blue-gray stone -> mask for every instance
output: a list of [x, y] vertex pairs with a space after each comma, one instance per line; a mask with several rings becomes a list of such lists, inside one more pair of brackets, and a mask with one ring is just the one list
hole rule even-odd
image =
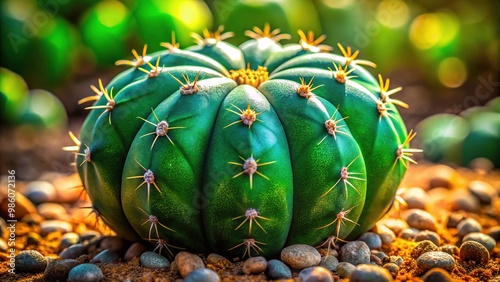
[[481, 224], [474, 219], [472, 218], [467, 218], [459, 222], [457, 226], [458, 234], [461, 238], [468, 234], [474, 232], [482, 232], [482, 228]]
[[75, 259], [86, 253], [86, 247], [81, 244], [75, 244], [63, 250], [59, 255], [61, 258], [66, 259]]
[[220, 278], [218, 274], [214, 271], [210, 269], [206, 268], [202, 269], [197, 269], [189, 273], [184, 280], [184, 282], [219, 282]]
[[490, 252], [492, 251], [496, 244], [496, 242], [494, 238], [488, 235], [484, 234], [480, 232], [473, 232], [468, 234], [463, 238], [463, 242], [468, 241], [474, 241], [479, 243], [486, 247]]
[[389, 271], [383, 267], [371, 264], [363, 264], [357, 266], [350, 276], [349, 279], [350, 282], [386, 282], [393, 281], [392, 276]]
[[366, 264], [370, 262], [370, 256], [371, 252], [368, 246], [365, 242], [361, 241], [353, 241], [347, 243], [341, 248], [340, 255], [340, 260], [344, 262], [348, 262], [354, 265], [362, 264]]
[[380, 236], [378, 234], [371, 232], [367, 232], [363, 234], [356, 240], [361, 241], [362, 241], [366, 243], [370, 249], [380, 249], [382, 245], [382, 241]]
[[39, 252], [34, 250], [26, 250], [21, 252], [15, 256], [16, 270], [21, 273], [36, 273], [43, 272], [47, 265], [47, 261], [45, 257]]
[[117, 253], [113, 251], [109, 250], [103, 250], [92, 258], [91, 263], [114, 263], [118, 261], [119, 259], [119, 257]]
[[68, 275], [68, 282], [92, 282], [101, 280], [105, 277], [104, 276], [101, 270], [97, 265], [89, 263], [86, 263], [78, 265], [71, 269]]
[[267, 261], [264, 257], [260, 256], [256, 257], [251, 257], [249, 258], [243, 263], [242, 268], [242, 272], [245, 274], [259, 274], [265, 271], [267, 267]]
[[45, 270], [44, 275], [44, 281], [67, 281], [69, 273], [72, 268], [80, 264], [79, 260], [69, 259], [64, 259], [62, 260], [59, 259], [50, 261], [50, 262]]
[[445, 269], [450, 269], [454, 267], [455, 261], [453, 257], [449, 254], [444, 252], [438, 251], [430, 251], [432, 252], [427, 252], [418, 257], [416, 261], [419, 268], [425, 271], [437, 267]]
[[316, 267], [311, 267], [303, 269], [299, 274], [300, 281], [305, 282], [334, 282], [333, 277], [330, 271], [327, 269], [323, 267], [319, 266], [314, 266]]
[[149, 252], [144, 252], [140, 257], [140, 261], [143, 266], [147, 268], [154, 269], [163, 269], [167, 270], [170, 266], [170, 262], [166, 258], [155, 252], [147, 251]]
[[268, 262], [266, 273], [269, 278], [274, 279], [287, 279], [292, 278], [292, 273], [290, 269], [286, 264], [279, 260], [274, 259], [269, 261]]
[[356, 268], [356, 266], [355, 266], [350, 263], [346, 262], [340, 262], [337, 268], [336, 272], [338, 273], [341, 278], [345, 278], [349, 277]]
[[308, 245], [300, 244], [294, 244], [296, 245], [291, 245], [284, 248], [281, 252], [281, 260], [291, 267], [297, 269], [301, 269], [309, 267], [318, 265], [321, 260], [321, 256], [317, 250], [313, 247]]
[[335, 271], [339, 263], [338, 259], [334, 256], [328, 255], [330, 256], [322, 257], [320, 264], [318, 265], [322, 267], [323, 267], [331, 271]]

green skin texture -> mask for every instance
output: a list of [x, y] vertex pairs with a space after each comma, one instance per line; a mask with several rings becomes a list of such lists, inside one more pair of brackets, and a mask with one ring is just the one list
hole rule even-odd
[[[392, 116], [380, 116], [375, 104], [380, 97], [378, 82], [368, 71], [352, 62], [349, 68], [355, 67], [354, 77], [343, 83], [337, 82], [328, 67], [333, 68], [332, 62], [343, 65], [346, 60], [341, 56], [298, 49], [298, 44], [284, 47], [268, 38], [250, 39], [239, 47], [223, 42], [192, 47], [187, 50], [174, 49], [156, 53], [147, 58], [153, 65], [159, 55], [162, 68], [160, 75], [151, 78], [135, 67], [120, 74], [107, 85], [108, 92], [112, 91], [116, 104], [113, 110], [103, 114], [103, 109], [92, 109], [82, 128], [80, 152], [77, 156], [78, 170], [96, 212], [119, 236], [132, 241], [144, 239], [161, 244], [173, 253], [183, 249], [195, 252], [216, 252], [233, 258], [259, 254], [268, 257], [276, 257], [284, 246], [297, 243], [319, 245], [332, 235], [344, 239], [353, 239], [372, 227], [391, 205], [396, 190], [406, 170], [404, 163], [397, 159], [396, 151], [406, 138], [406, 129], [399, 114], [393, 105], [387, 104]], [[228, 77], [229, 70], [245, 68], [248, 62], [253, 70], [258, 66], [269, 66], [270, 78], [256, 88], [249, 85], [238, 85]], [[192, 82], [198, 74], [198, 92], [189, 95], [181, 93], [179, 84], [172, 76], [185, 83], [181, 75], [187, 75]], [[313, 86], [320, 85], [309, 99], [296, 94], [302, 77], [307, 82], [314, 77]], [[248, 107], [258, 113], [256, 120], [250, 126], [243, 123], [238, 113]], [[243, 161], [251, 157], [257, 161], [257, 172], [251, 176], [243, 171]], [[169, 127], [180, 127], [168, 131], [167, 136], [156, 136], [156, 125], [160, 121], [167, 121]], [[324, 123], [330, 118], [337, 122], [338, 131], [335, 136], [329, 135]], [[147, 184], [143, 176], [148, 169], [154, 174], [154, 183]], [[251, 220], [244, 215], [249, 209], [255, 209], [259, 216]], [[340, 171], [347, 166], [349, 183], [342, 181]], [[90, 161], [83, 161], [86, 147], [90, 150]], [[105, 105], [107, 101], [102, 97], [93, 106]]]

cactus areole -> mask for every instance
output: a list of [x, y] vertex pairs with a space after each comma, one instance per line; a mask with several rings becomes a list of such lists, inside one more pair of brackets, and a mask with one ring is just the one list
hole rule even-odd
[[223, 41], [231, 35], [220, 30], [193, 36], [198, 44], [182, 51], [172, 35], [172, 42], [160, 44], [167, 50], [147, 55], [146, 45], [141, 56], [134, 50], [135, 60], [116, 62], [132, 66], [115, 77], [105, 88], [100, 80], [99, 87], [92, 86], [95, 95], [82, 99], [81, 103], [95, 101], [80, 133], [80, 140], [71, 134], [76, 146], [68, 147], [75, 152], [78, 171], [96, 214], [121, 237], [132, 241], [146, 240], [171, 253], [186, 250], [194, 252], [216, 252], [232, 258], [259, 255], [275, 257], [284, 246], [298, 243], [316, 246], [326, 242], [353, 239], [372, 227], [389, 208], [397, 188], [416, 149], [410, 149], [408, 144], [415, 134], [408, 133], [395, 105], [407, 107], [406, 103], [390, 98], [400, 88], [389, 90], [389, 80], [377, 79], [360, 65], [375, 67], [372, 62], [356, 59], [358, 52], [338, 45], [341, 55], [332, 54], [332, 47], [320, 44], [324, 36], [316, 38], [299, 30], [301, 42], [282, 46], [278, 41], [289, 37], [266, 25], [264, 29], [256, 28], [246, 33], [250, 39], [237, 47]]

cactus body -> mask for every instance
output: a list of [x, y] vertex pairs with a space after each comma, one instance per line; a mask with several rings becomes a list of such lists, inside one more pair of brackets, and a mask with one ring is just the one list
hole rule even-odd
[[173, 252], [182, 248], [198, 252], [214, 251], [231, 256], [277, 255], [283, 246], [295, 243], [318, 245], [331, 236], [341, 239], [352, 239], [370, 228], [387, 210], [406, 169], [412, 149], [408, 146], [413, 134], [408, 134], [394, 104], [406, 105], [400, 101], [389, 98], [388, 83], [379, 82], [350, 55], [341, 56], [322, 52], [330, 49], [302, 33], [301, 43], [282, 47], [278, 42], [281, 37], [267, 27], [262, 30], [255, 28], [250, 40], [237, 47], [222, 41], [227, 35], [217, 32], [196, 37], [199, 45], [181, 51], [176, 44], [165, 44], [168, 50], [139, 58], [130, 64], [135, 66], [117, 76], [106, 88], [96, 89], [95, 103], [83, 126], [77, 161], [79, 173], [96, 211], [107, 224], [121, 236], [130, 240], [149, 240]]

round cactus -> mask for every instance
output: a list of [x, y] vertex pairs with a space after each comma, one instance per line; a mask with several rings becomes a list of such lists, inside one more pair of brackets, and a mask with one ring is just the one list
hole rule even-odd
[[241, 257], [259, 254], [270, 257], [278, 254], [285, 245], [297, 243], [316, 245], [354, 238], [369, 229], [389, 208], [413, 152], [418, 150], [409, 148], [409, 142], [416, 134], [407, 131], [395, 105], [408, 106], [392, 97], [400, 88], [389, 90], [389, 80], [376, 79], [360, 65], [375, 66], [370, 62], [356, 59], [358, 53], [338, 45], [343, 55], [330, 54], [332, 48], [320, 44], [324, 37], [315, 38], [312, 33], [298, 32], [301, 38], [298, 44], [280, 45], [279, 40], [288, 37], [267, 26], [245, 32], [251, 39], [237, 47], [223, 41], [232, 33], [222, 33], [222, 29], [193, 36], [198, 44], [182, 51], [174, 41], [160, 44], [168, 50], [140, 57], [134, 50], [135, 60], [118, 62], [133, 66], [116, 77], [105, 87], [99, 80], [99, 88], [92, 86], [95, 94], [80, 102], [95, 101], [81, 131], [80, 140], [71, 134], [77, 146], [66, 148], [77, 152], [76, 164], [84, 186], [93, 204], [93, 211], [119, 235], [128, 240], [148, 240], [157, 244], [157, 249], [172, 253], [182, 249], [198, 252], [215, 251], [222, 254]]

